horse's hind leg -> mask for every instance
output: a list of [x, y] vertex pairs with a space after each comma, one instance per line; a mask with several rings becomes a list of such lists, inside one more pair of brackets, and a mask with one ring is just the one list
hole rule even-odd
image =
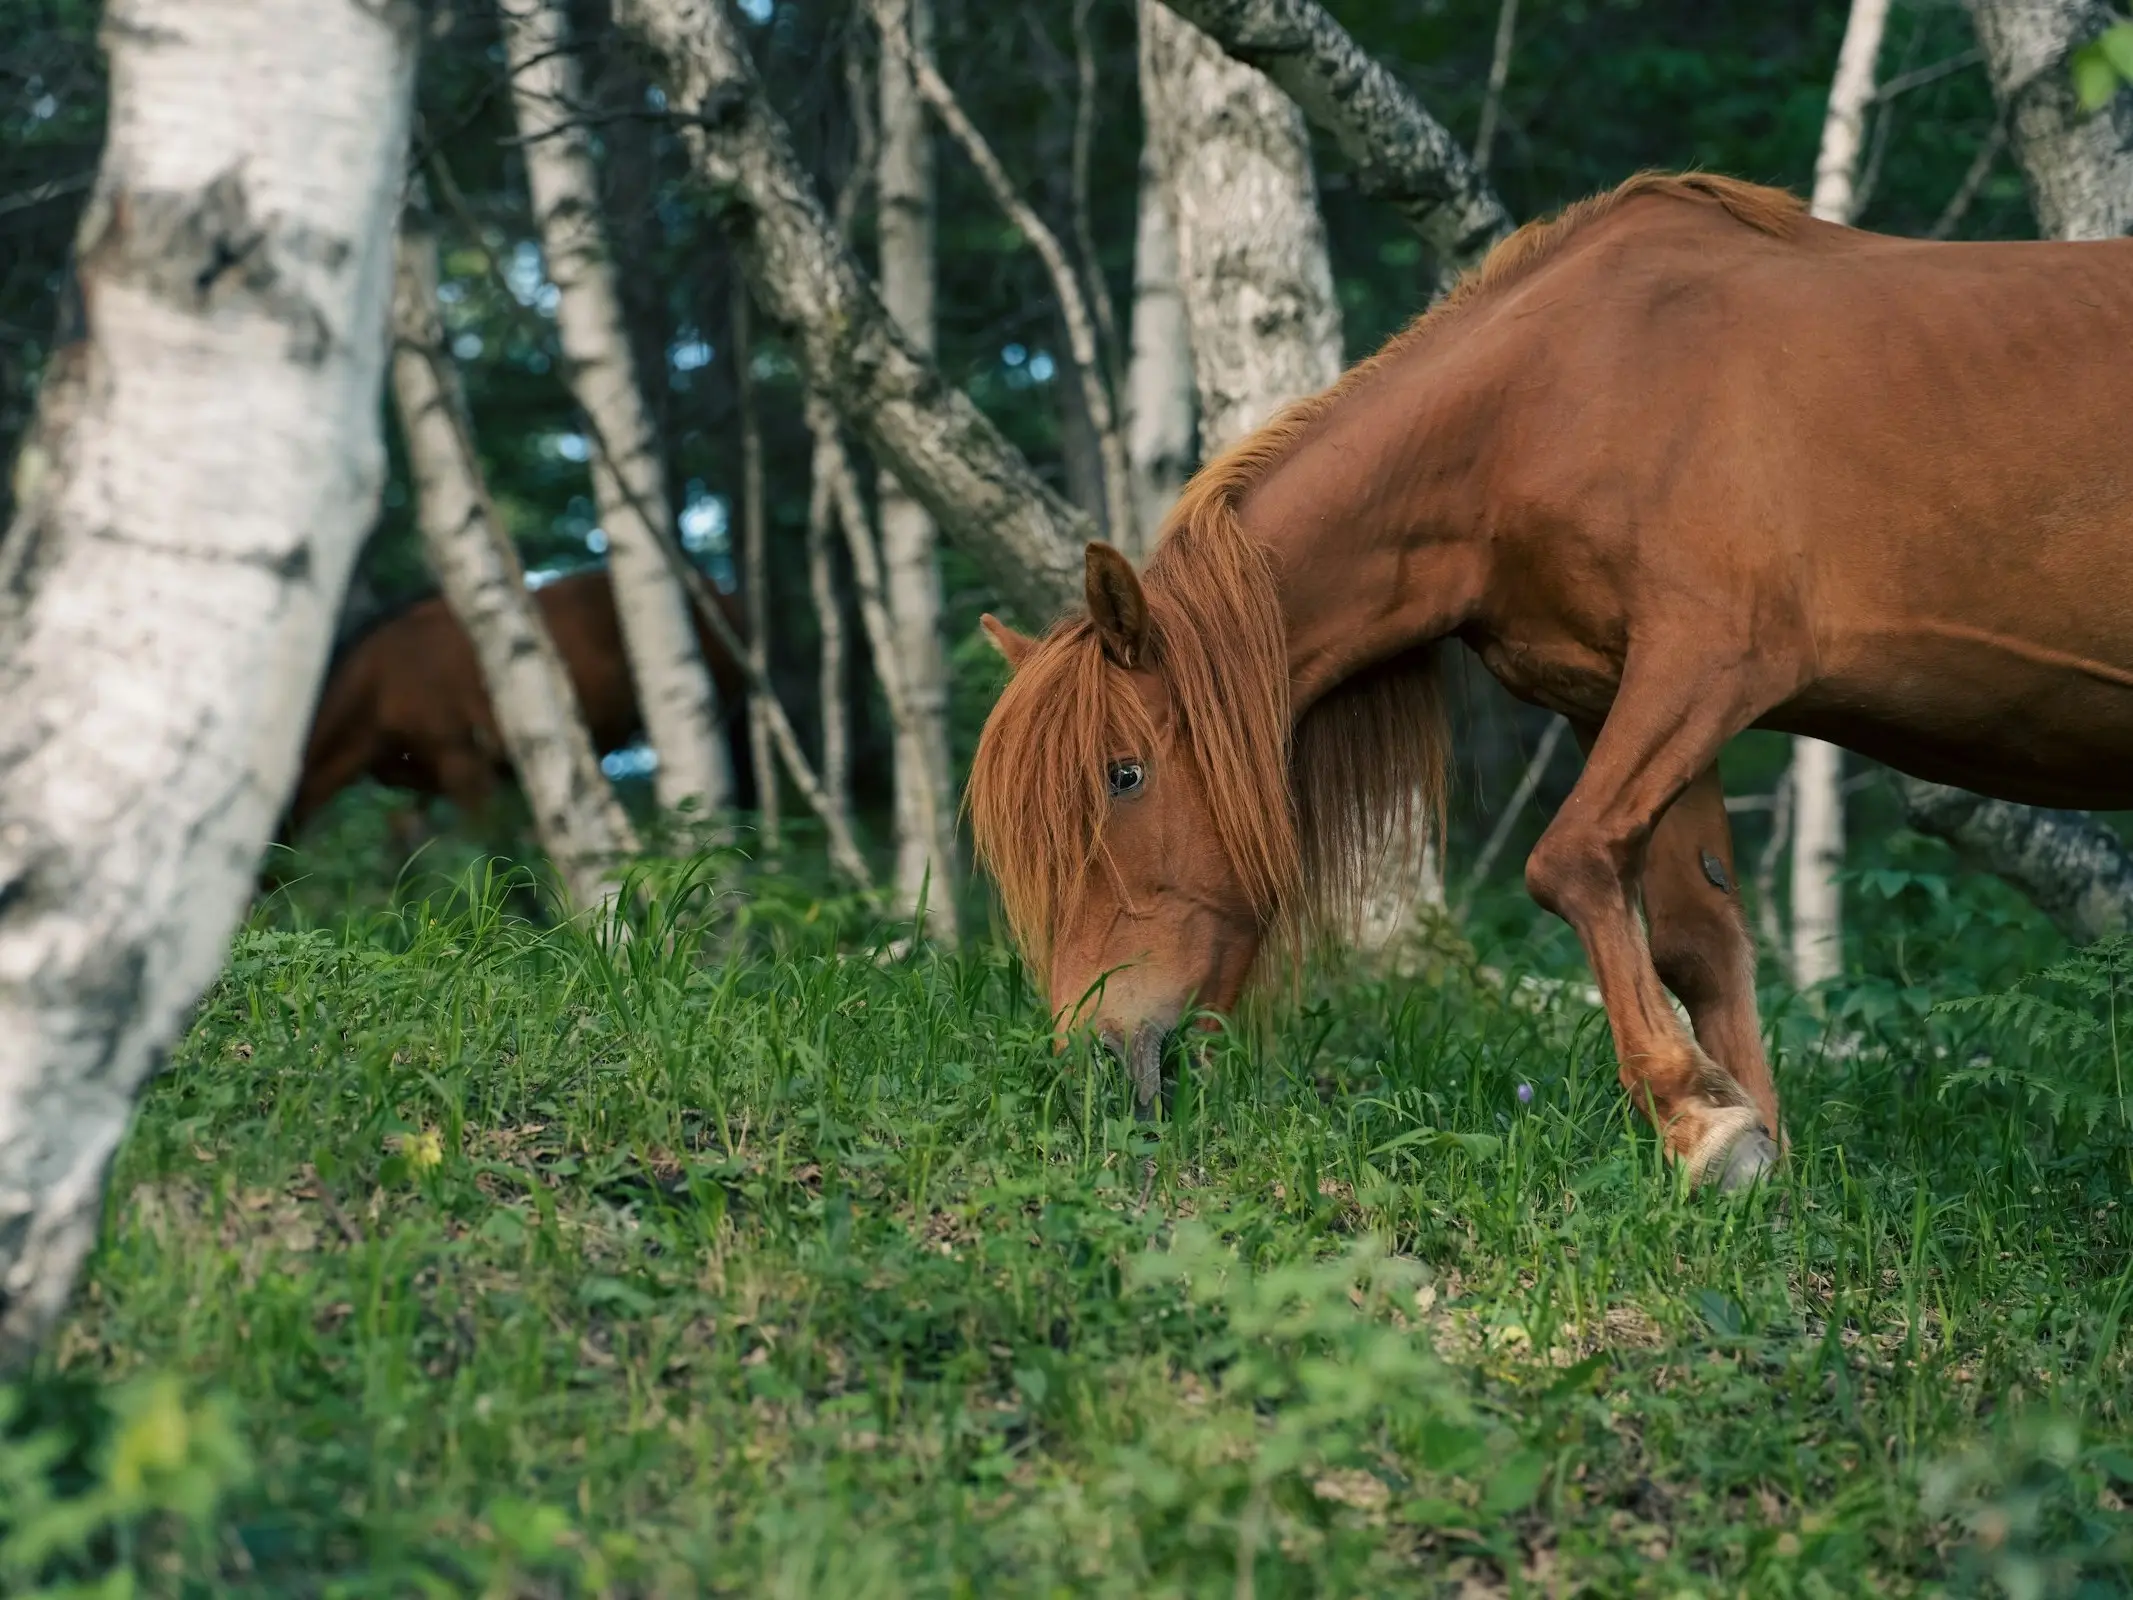
[[[1703, 670], [1678, 658], [1643, 665], [1633, 658], [1608, 719], [1593, 740], [1585, 771], [1528, 860], [1527, 884], [1537, 903], [1563, 916], [1580, 936], [1608, 1014], [1625, 1088], [1661, 1131], [1669, 1156], [1684, 1161], [1697, 1181], [1748, 1182], [1775, 1156], [1760, 1109], [1748, 1090], [1683, 1029], [1668, 1000], [1639, 911], [1640, 890], [1663, 817], [1713, 762], [1725, 741], [1771, 703], [1757, 694], [1743, 664]], [[1677, 912], [1674, 834], [1670, 831], [1661, 893]], [[1693, 839], [1699, 810], [1694, 802], [1679, 827]], [[1685, 961], [1677, 960], [1675, 975], [1691, 985]], [[1688, 937], [1666, 940], [1677, 958]]]
[[[1688, 1010], [1698, 1044], [1743, 1088], [1770, 1135], [1780, 1134], [1777, 1095], [1764, 1050], [1754, 985], [1755, 947], [1742, 910], [1721, 783], [1715, 766], [1706, 768], [1665, 813], [1654, 830], [1643, 880], [1643, 898], [1653, 963], [1661, 979]], [[1749, 1164], [1770, 1154], [1747, 1141], [1735, 1145], [1729, 1159]]]

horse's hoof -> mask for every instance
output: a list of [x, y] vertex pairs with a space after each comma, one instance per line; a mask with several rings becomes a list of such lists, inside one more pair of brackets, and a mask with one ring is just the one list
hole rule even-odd
[[1760, 1125], [1753, 1125], [1737, 1135], [1708, 1170], [1709, 1178], [1723, 1194], [1743, 1193], [1755, 1187], [1775, 1170], [1779, 1157], [1778, 1148]]

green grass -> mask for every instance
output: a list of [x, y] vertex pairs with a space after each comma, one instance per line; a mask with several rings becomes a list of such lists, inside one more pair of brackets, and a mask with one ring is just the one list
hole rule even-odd
[[[1685, 1193], [1619, 1095], [1604, 1025], [1572, 1000], [1522, 1008], [1455, 954], [1416, 979], [1315, 978], [1257, 1039], [1226, 1039], [1184, 1073], [1167, 1122], [1135, 1124], [1118, 1074], [1047, 1049], [1042, 1011], [1001, 949], [883, 961], [851, 908], [798, 901], [716, 921], [681, 873], [623, 948], [522, 920], [492, 882], [306, 928], [286, 900], [242, 936], [116, 1165], [104, 1238], [75, 1309], [0, 1445], [0, 1517], [73, 1555], [0, 1544], [0, 1587], [110, 1580], [156, 1595], [1679, 1595], [2124, 1594], [2133, 1583], [2129, 1228], [2133, 1159], [2109, 1029], [2051, 1031], [2027, 1011], [1933, 1012], [1930, 1002], [2004, 984], [2052, 946], [2004, 902], [1903, 858], [1873, 867], [1859, 980], [1831, 997], [1859, 1047], [1832, 1057], [1798, 1006], [1773, 993], [1794, 1154], [1779, 1186], [1740, 1203]], [[1504, 901], [1489, 908], [1482, 959], [1509, 972], [1575, 973], [1563, 936]], [[2109, 1020], [2110, 1000], [2058, 981], [2068, 1014]]]

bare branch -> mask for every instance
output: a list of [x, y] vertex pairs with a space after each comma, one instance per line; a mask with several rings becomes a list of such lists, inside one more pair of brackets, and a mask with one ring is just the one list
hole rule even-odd
[[1513, 827], [1531, 800], [1568, 726], [1567, 721], [1559, 716], [1552, 720], [1540, 739], [1524, 772], [1505, 805], [1466, 878], [1454, 916], [1456, 920], [1464, 920], [1474, 896], [1506, 844]]
[[2006, 145], [2007, 131], [2004, 119], [1995, 122], [1986, 139], [1982, 142], [1960, 184], [1926, 235], [1929, 239], [1943, 240], [1952, 236], [1972, 205]]

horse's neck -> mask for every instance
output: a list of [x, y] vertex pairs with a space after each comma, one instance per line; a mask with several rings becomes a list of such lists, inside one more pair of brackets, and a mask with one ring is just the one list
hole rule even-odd
[[1487, 585], [1487, 546], [1477, 533], [1480, 522], [1465, 479], [1415, 470], [1419, 442], [1395, 420], [1387, 428], [1335, 416], [1253, 488], [1241, 507], [1245, 531], [1270, 551], [1284, 616], [1294, 707], [1298, 713], [1355, 672], [1451, 634], [1474, 615]]

